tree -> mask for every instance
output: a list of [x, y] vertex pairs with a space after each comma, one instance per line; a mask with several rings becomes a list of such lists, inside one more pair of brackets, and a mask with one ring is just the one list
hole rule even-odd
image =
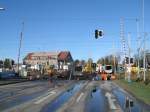
[[85, 60], [81, 60], [80, 62], [83, 67], [86, 63], [86, 61]]
[[109, 57], [107, 55], [105, 58], [105, 65], [108, 65], [109, 63]]
[[12, 66], [16, 63], [15, 62], [14, 60], [11, 60], [11, 64]]
[[93, 62], [92, 58], [89, 58], [88, 61], [88, 63], [93, 63]]
[[104, 65], [104, 58], [100, 58], [97, 62], [97, 64], [101, 64]]
[[138, 56], [138, 54], [135, 54], [134, 57], [134, 65], [137, 66], [138, 66], [138, 58], [139, 60], [139, 66], [142, 67], [143, 67], [143, 56], [141, 55]]
[[78, 65], [80, 62], [77, 58], [74, 62], [74, 65], [77, 66], [78, 66]]
[[113, 65], [114, 67], [114, 59], [115, 59], [115, 65], [116, 69], [120, 60], [120, 55], [117, 55], [114, 57], [114, 55], [109, 55], [104, 57], [103, 57], [98, 60], [97, 63], [98, 64], [106, 65], [104, 64], [109, 65]]
[[7, 58], [4, 60], [4, 68], [8, 68], [11, 69], [11, 60]]
[[0, 68], [3, 68], [3, 62], [4, 61], [0, 60]]

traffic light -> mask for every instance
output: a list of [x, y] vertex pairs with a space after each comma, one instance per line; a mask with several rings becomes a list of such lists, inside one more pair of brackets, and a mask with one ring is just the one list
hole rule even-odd
[[95, 32], [95, 36], [96, 40], [100, 35], [100, 37], [103, 36], [103, 31], [101, 29], [100, 31], [96, 29]]
[[99, 31], [97, 30], [95, 30], [95, 38], [97, 39], [99, 35]]
[[[130, 64], [133, 64], [134, 63], [134, 59], [132, 58], [130, 58]], [[126, 57], [126, 64], [129, 64], [129, 57]]]
[[103, 32], [101, 31], [99, 31], [99, 36], [103, 36]]
[[130, 58], [130, 63], [133, 64], [134, 62], [133, 58]]
[[126, 57], [126, 64], [129, 64], [129, 57]]

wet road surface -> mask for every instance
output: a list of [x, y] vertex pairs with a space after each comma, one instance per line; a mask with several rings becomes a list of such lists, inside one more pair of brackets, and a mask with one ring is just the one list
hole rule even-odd
[[[9, 112], [32, 112], [30, 111], [39, 112], [93, 112], [144, 112], [148, 112], [150, 109], [149, 107], [145, 107], [137, 100], [131, 95], [114, 83], [110, 81], [74, 81], [58, 80], [54, 82], [56, 83], [51, 83], [48, 81], [32, 81], [15, 84], [0, 86], [0, 111]], [[127, 97], [134, 102], [132, 107], [127, 107], [126, 109], [126, 104], [125, 102]]]
[[[146, 107], [140, 102], [133, 97], [131, 95], [120, 88], [116, 88], [116, 86], [114, 86], [114, 88], [112, 92], [113, 92], [113, 93], [116, 97], [122, 109], [127, 112], [129, 111], [132, 112], [149, 112], [150, 111], [150, 107]], [[129, 107], [126, 106], [126, 100], [129, 99], [131, 101], [133, 101], [133, 105]]]
[[50, 112], [48, 111], [54, 112], [62, 105], [66, 102], [78, 91], [79, 91], [79, 90], [81, 87], [81, 83], [78, 83], [74, 85], [67, 90], [63, 93], [57, 98], [55, 100], [50, 103], [46, 105], [45, 104], [45, 108], [44, 106], [42, 110], [40, 111], [42, 112]]
[[87, 99], [86, 110], [84, 111], [89, 112], [93, 112], [91, 111], [96, 112], [107, 112], [107, 102], [105, 96], [104, 98], [104, 94], [103, 94], [101, 89], [97, 86], [93, 87], [93, 88], [90, 93]]

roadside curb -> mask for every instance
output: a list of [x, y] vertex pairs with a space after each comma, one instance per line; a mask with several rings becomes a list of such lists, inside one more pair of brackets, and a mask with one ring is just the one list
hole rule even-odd
[[28, 80], [23, 80], [19, 81], [12, 81], [4, 83], [6, 82], [3, 83], [0, 83], [0, 86], [12, 84], [20, 83], [30, 81]]

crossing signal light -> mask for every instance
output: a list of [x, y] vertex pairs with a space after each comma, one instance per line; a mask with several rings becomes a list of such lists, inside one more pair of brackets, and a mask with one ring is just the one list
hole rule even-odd
[[100, 31], [96, 29], [95, 32], [95, 36], [96, 40], [100, 35], [100, 37], [103, 36], [103, 31], [101, 29]]
[[[130, 64], [133, 64], [134, 63], [134, 59], [132, 58], [130, 58]], [[129, 57], [126, 57], [126, 64], [129, 64]]]

